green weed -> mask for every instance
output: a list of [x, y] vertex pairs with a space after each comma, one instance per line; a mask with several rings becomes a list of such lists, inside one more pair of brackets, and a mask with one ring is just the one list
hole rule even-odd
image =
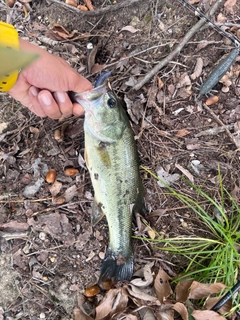
[[[201, 222], [204, 226], [211, 238], [191, 237], [184, 237], [164, 238], [153, 230], [157, 236], [155, 239], [141, 238], [144, 240], [151, 242], [155, 247], [173, 254], [178, 254], [184, 256], [189, 262], [187, 267], [182, 276], [177, 280], [180, 280], [186, 277], [206, 283], [222, 282], [229, 287], [233, 286], [237, 280], [240, 264], [240, 209], [235, 200], [223, 186], [221, 176], [219, 172], [219, 187], [220, 199], [219, 203], [206, 194], [204, 191], [188, 181], [189, 186], [195, 190], [198, 195], [208, 201], [216, 215], [214, 216], [195, 200], [190, 197], [178, 192], [168, 185], [165, 185], [168, 190], [167, 194], [175, 197], [183, 203], [200, 218]], [[160, 179], [149, 170], [145, 168], [144, 169], [159, 181]]]

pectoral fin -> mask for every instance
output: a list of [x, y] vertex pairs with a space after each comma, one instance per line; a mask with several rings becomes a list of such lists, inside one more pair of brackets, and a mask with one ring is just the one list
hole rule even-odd
[[102, 210], [102, 204], [97, 202], [95, 198], [94, 199], [92, 207], [92, 216], [91, 221], [93, 226], [94, 226], [103, 218], [104, 214], [104, 212]]

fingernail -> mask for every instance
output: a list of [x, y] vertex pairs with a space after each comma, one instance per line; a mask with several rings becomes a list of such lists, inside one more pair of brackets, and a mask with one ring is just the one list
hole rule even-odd
[[67, 100], [66, 99], [65, 93], [61, 92], [56, 92], [57, 99], [59, 102], [63, 103]]
[[44, 95], [40, 95], [42, 96], [40, 97], [42, 102], [44, 102], [42, 103], [48, 106], [51, 104], [51, 100], [49, 96], [47, 94], [43, 94]]
[[31, 88], [29, 89], [32, 95], [35, 97], [38, 95], [38, 91], [36, 87], [32, 86], [33, 87], [29, 87]]

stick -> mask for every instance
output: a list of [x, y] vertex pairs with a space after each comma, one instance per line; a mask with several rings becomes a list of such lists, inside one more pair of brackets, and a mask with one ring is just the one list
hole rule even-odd
[[218, 124], [224, 128], [227, 134], [232, 141], [235, 145], [238, 150], [239, 148], [238, 144], [235, 140], [235, 139], [231, 133], [228, 128], [216, 115], [206, 104], [203, 104], [205, 109], [209, 112]]
[[138, 6], [136, 5], [142, 1], [140, 0], [126, 0], [120, 3], [112, 5], [107, 6], [104, 8], [99, 9], [92, 11], [82, 11], [78, 9], [59, 0], [48, 0], [49, 2], [56, 3], [61, 6], [73, 12], [78, 14], [80, 16], [89, 16], [87, 17], [101, 15], [106, 13], [113, 12], [122, 8], [130, 6], [134, 4], [136, 6]]
[[[134, 90], [139, 90], [145, 84], [156, 74], [160, 71], [159, 70], [169, 63], [175, 56], [179, 54], [182, 49], [187, 43], [194, 34], [203, 26], [207, 19], [203, 18], [202, 18], [190, 29], [184, 37], [183, 39], [169, 55], [157, 64], [151, 71], [147, 73], [143, 79], [132, 88]], [[223, 4], [224, 0], [217, 0], [210, 10], [208, 11], [207, 16], [210, 16]]]

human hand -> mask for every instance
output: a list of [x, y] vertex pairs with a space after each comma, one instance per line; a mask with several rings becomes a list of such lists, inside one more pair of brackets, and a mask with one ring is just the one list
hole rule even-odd
[[61, 58], [25, 41], [20, 39], [20, 48], [25, 51], [38, 53], [40, 57], [29, 66], [19, 73], [19, 76], [13, 88], [8, 93], [15, 99], [19, 101], [23, 105], [27, 107], [38, 116], [43, 117], [47, 116], [54, 119], [58, 119], [63, 116], [66, 117], [73, 114], [77, 116], [82, 115], [84, 111], [83, 107], [77, 103], [72, 103], [68, 95], [67, 91], [82, 92], [92, 89], [92, 86], [90, 82], [82, 76], [77, 73], [68, 63]]

